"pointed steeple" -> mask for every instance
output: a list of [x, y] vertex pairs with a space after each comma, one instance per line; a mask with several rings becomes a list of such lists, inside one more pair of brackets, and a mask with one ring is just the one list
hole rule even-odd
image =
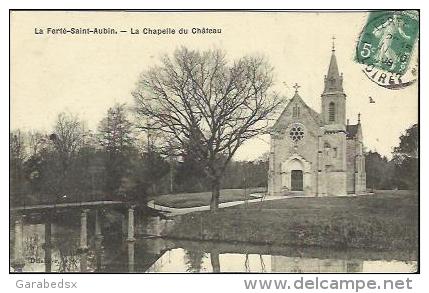
[[327, 76], [328, 80], [330, 78], [334, 78], [336, 79], [340, 77], [336, 58], [334, 49], [332, 52]]
[[332, 53], [329, 66], [328, 73], [325, 77], [325, 82], [324, 93], [335, 92], [343, 92], [343, 89], [342, 84], [343, 78], [342, 73], [340, 76], [339, 72], [336, 58], [335, 53], [335, 42], [334, 44], [335, 37], [333, 37], [332, 52]]
[[[322, 95], [322, 109], [321, 111], [325, 127], [329, 126], [330, 130], [335, 131], [345, 131], [346, 127], [346, 95], [343, 89], [343, 76], [339, 73], [337, 61], [335, 53], [335, 43], [333, 42], [332, 45], [332, 51], [327, 75], [324, 78], [324, 89]], [[333, 36], [333, 41], [336, 40]]]

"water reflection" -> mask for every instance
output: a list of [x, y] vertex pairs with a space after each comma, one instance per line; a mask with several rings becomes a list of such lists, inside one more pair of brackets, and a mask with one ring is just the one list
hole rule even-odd
[[74, 215], [68, 215], [60, 219], [47, 217], [35, 222], [29, 219], [13, 221], [11, 229], [12, 251], [11, 257], [12, 271], [37, 272], [171, 272], [205, 273], [212, 272], [292, 272], [296, 273], [353, 272], [413, 272], [417, 270], [417, 263], [412, 257], [395, 260], [396, 254], [364, 251], [341, 252], [324, 249], [300, 249], [288, 247], [277, 247], [250, 245], [170, 240], [157, 237], [171, 222], [157, 216], [151, 217], [136, 215], [133, 230], [126, 220], [134, 217], [133, 211], [126, 210], [124, 214], [96, 210], [79, 212]]
[[188, 256], [190, 252], [182, 248], [176, 248], [165, 253], [153, 266], [148, 269], [149, 272], [244, 272], [266, 273], [275, 272], [300, 273], [341, 273], [346, 272], [350, 273], [365, 272], [415, 272], [417, 267], [417, 261], [412, 261], [408, 262], [402, 261], [384, 261], [350, 260], [326, 259], [293, 257], [252, 254], [244, 254], [228, 253], [224, 254], [214, 253], [205, 253], [198, 263], [189, 262]]
[[298, 258], [279, 256], [272, 256], [272, 263], [271, 267], [273, 272], [281, 272], [283, 271], [288, 272], [301, 273], [305, 272], [312, 273], [321, 273], [325, 272], [328, 273], [351, 272], [362, 272], [364, 260], [342, 260], [332, 259], [302, 258]]
[[135, 250], [134, 252], [135, 247], [135, 243], [130, 241], [127, 246], [128, 258], [128, 272], [134, 272], [135, 268], [134, 258]]

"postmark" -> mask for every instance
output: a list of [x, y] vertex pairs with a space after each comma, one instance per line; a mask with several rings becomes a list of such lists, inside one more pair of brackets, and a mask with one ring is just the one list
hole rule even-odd
[[405, 10], [403, 11], [383, 11], [371, 12], [357, 42], [355, 60], [363, 66], [363, 71], [368, 78], [379, 85], [389, 89], [400, 89], [408, 86], [412, 84], [417, 80], [418, 72], [418, 51], [419, 15], [417, 11], [411, 10]]

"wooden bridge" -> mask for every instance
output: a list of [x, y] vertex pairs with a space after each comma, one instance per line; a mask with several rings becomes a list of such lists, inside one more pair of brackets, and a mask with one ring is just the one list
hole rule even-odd
[[13, 212], [40, 211], [53, 209], [72, 208], [88, 208], [102, 206], [122, 205], [127, 204], [121, 201], [100, 200], [100, 201], [75, 202], [63, 203], [42, 204], [18, 206], [16, 207], [11, 207], [9, 211]]
[[135, 241], [134, 214], [136, 205], [132, 202], [128, 202], [109, 200], [98, 200], [94, 201], [88, 201], [38, 204], [17, 206], [10, 207], [11, 225], [10, 229], [13, 229], [14, 241], [11, 251], [12, 255], [11, 265], [15, 272], [21, 272], [25, 264], [24, 255], [24, 234], [23, 230], [24, 222], [26, 217], [34, 214], [41, 215], [45, 226], [45, 242], [44, 246], [45, 252], [45, 264], [47, 264], [46, 271], [50, 272], [51, 254], [51, 233], [53, 217], [59, 212], [69, 210], [80, 210], [80, 239], [79, 252], [84, 255], [88, 250], [88, 217], [92, 215], [96, 218], [94, 219], [95, 227], [95, 235], [96, 243], [101, 246], [103, 240], [103, 236], [101, 227], [102, 217], [102, 209], [108, 207], [116, 207], [124, 213], [122, 225], [122, 233], [126, 235], [126, 240], [129, 244]]

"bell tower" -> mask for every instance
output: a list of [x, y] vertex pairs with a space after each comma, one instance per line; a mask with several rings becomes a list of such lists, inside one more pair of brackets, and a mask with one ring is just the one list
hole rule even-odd
[[327, 75], [324, 78], [324, 90], [321, 96], [322, 98], [322, 107], [321, 111], [325, 127], [332, 131], [345, 131], [346, 126], [346, 96], [343, 89], [343, 75], [339, 73], [335, 52], [335, 42], [334, 44], [335, 37], [333, 37], [332, 52]]

